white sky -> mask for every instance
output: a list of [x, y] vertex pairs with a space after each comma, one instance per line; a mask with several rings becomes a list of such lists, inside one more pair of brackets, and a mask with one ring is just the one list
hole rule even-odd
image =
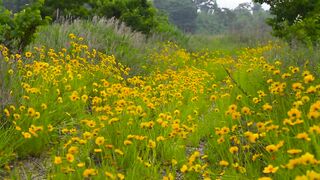
[[[253, 2], [250, 0], [217, 0], [218, 6], [221, 8], [226, 8], [233, 9], [237, 7], [240, 3], [249, 2]], [[268, 6], [267, 5], [263, 5], [264, 9], [268, 9]]]

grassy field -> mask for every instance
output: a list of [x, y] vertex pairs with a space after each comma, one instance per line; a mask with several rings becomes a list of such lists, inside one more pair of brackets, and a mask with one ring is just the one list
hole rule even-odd
[[320, 179], [320, 103], [319, 98], [320, 86], [318, 61], [320, 56], [316, 49], [305, 49], [293, 50], [282, 43], [271, 43], [249, 48], [228, 42], [223, 39], [208, 41], [207, 46], [203, 45], [205, 37], [194, 37], [183, 47], [171, 42], [161, 43], [157, 37], [150, 40], [123, 27], [116, 26], [110, 21], [100, 20], [92, 23], [80, 21], [73, 23], [55, 24], [41, 29], [35, 42], [27, 48], [26, 52], [12, 55], [6, 47], [0, 46], [1, 80], [1, 101], [2, 109], [0, 123], [0, 179], [162, 179], [166, 180], [185, 179]]

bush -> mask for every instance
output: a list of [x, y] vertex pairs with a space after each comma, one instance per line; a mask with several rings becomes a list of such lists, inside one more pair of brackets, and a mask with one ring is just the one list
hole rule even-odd
[[273, 30], [273, 34], [277, 37], [283, 38], [289, 42], [297, 40], [306, 44], [311, 44], [315, 45], [319, 42], [320, 30], [319, 32], [320, 24], [320, 13], [319, 15], [320, 7], [320, 1], [316, 0], [303, 0], [305, 1], [297, 0], [283, 1], [261, 0], [254, 0], [255, 2], [264, 3], [270, 5], [270, 13], [274, 16], [268, 19], [268, 24], [272, 26]]
[[49, 16], [55, 19], [60, 16], [70, 16], [74, 18], [79, 18], [90, 19], [95, 16], [110, 18], [114, 17], [124, 22], [134, 30], [142, 32], [148, 34], [158, 26], [158, 23], [156, 19], [156, 10], [152, 7], [151, 3], [146, 0], [116, 0], [112, 1], [106, 0], [99, 1], [91, 0], [81, 0], [77, 1], [71, 0], [64, 0], [60, 1], [52, 0], [46, 0], [42, 10], [42, 16]]
[[140, 68], [146, 63], [146, 59], [149, 50], [156, 48], [161, 37], [153, 36], [148, 38], [143, 34], [139, 32], [134, 32], [131, 28], [120, 22], [116, 18], [111, 19], [99, 18], [96, 17], [91, 20], [76, 20], [71, 22], [67, 20], [63, 20], [59, 23], [54, 23], [48, 26], [44, 26], [40, 28], [33, 43], [30, 44], [27, 48], [28, 51], [33, 51], [33, 47], [38, 47], [45, 46], [57, 50], [70, 45], [68, 39], [66, 37], [71, 33], [83, 38], [83, 41], [91, 47], [105, 53], [114, 55], [119, 62], [134, 69], [134, 74], [140, 74], [146, 71]]
[[26, 46], [31, 42], [34, 37], [34, 33], [36, 32], [38, 26], [48, 24], [50, 18], [46, 17], [42, 18], [40, 11], [43, 5], [44, 1], [42, 0], [37, 0], [31, 5], [27, 7], [21, 11], [15, 14], [6, 9], [0, 4], [0, 44], [3, 44], [11, 50], [23, 51]]

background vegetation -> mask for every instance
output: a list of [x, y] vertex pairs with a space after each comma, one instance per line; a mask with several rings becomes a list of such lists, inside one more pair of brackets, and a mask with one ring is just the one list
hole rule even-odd
[[270, 7], [270, 11], [273, 17], [268, 19], [268, 23], [273, 29], [273, 34], [278, 37], [283, 38], [289, 42], [298, 41], [311, 45], [315, 45], [319, 42], [320, 26], [320, 2], [316, 0], [307, 0], [303, 1], [295, 0], [274, 1], [264, 0], [253, 0], [256, 2], [263, 3], [267, 3]]
[[182, 1], [172, 0], [155, 0], [154, 3], [157, 8], [167, 13], [170, 21], [178, 26], [182, 31], [187, 32], [204, 35], [219, 36], [227, 36], [234, 39], [237, 42], [248, 43], [253, 42], [266, 42], [270, 37], [270, 30], [271, 30], [265, 21], [270, 15], [268, 11], [263, 9], [260, 4], [255, 4], [243, 3], [234, 9], [220, 8], [216, 1], [196, 1], [186, 0]]

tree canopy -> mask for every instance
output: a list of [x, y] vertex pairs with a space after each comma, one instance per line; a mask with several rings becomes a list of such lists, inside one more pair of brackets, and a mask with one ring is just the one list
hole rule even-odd
[[141, 32], [147, 35], [155, 33], [163, 34], [164, 38], [170, 38], [170, 36], [181, 36], [181, 33], [175, 27], [171, 25], [166, 17], [160, 14], [150, 1], [146, 0], [58, 0], [0, 0], [0, 44], [4, 44], [12, 49], [17, 46], [18, 50], [23, 50], [26, 45], [31, 42], [38, 26], [49, 23], [49, 19], [53, 20], [53, 21], [60, 17], [66, 17], [70, 19], [80, 18], [85, 19], [91, 19], [95, 16], [110, 18], [116, 18], [131, 28], [132, 30]]
[[264, 22], [269, 15], [269, 12], [263, 9], [260, 4], [254, 3], [253, 6], [251, 4], [247, 3], [240, 4], [237, 8], [234, 9], [220, 8], [215, 0], [154, 0], [155, 7], [166, 13], [169, 17], [169, 20], [185, 32], [191, 33], [215, 35], [227, 34], [233, 36], [242, 37], [246, 36], [247, 41], [253, 35], [252, 39], [263, 36], [262, 40], [269, 36], [269, 30], [268, 25]]
[[[48, 24], [51, 18], [47, 17], [42, 18], [41, 15], [40, 10], [43, 6], [44, 2], [43, 0], [38, 0], [31, 4], [27, 6], [21, 11], [17, 12], [13, 15], [13, 13], [7, 9], [1, 6], [1, 0], [0, 1], [0, 44], [3, 44], [10, 49], [13, 50], [23, 51], [24, 48], [31, 42], [34, 37], [34, 33], [36, 32], [38, 26]], [[16, 10], [20, 9], [20, 7], [16, 7]]]
[[157, 27], [156, 12], [151, 3], [146, 0], [88, 0], [58, 0], [60, 1], [52, 0], [46, 0], [44, 7], [42, 11], [43, 16], [48, 16], [55, 17], [57, 14], [61, 16], [67, 16], [69, 15], [74, 17], [89, 18], [96, 16], [111, 18], [114, 17], [124, 22], [134, 30], [140, 31], [147, 34], [149, 33]]
[[[120, 20], [130, 26], [133, 30], [142, 32], [146, 34], [156, 31], [159, 25], [156, 9], [153, 6], [148, 0], [58, 0], [45, 0], [44, 4], [40, 10], [43, 18], [47, 16], [51, 17], [54, 21], [57, 18], [67, 16], [71, 18], [83, 18], [88, 19], [97, 16], [110, 18], [114, 17]], [[4, 0], [3, 2], [6, 8], [10, 9], [13, 13], [17, 12], [23, 8], [27, 3], [31, 4], [37, 1], [35, 0]]]
[[261, 3], [265, 3], [270, 5], [270, 11], [273, 17], [268, 20], [268, 24], [272, 26], [273, 30], [275, 36], [289, 40], [287, 41], [298, 40], [308, 43], [317, 43], [320, 38], [320, 0], [258, 0], [253, 0], [256, 2]]
[[185, 32], [189, 32], [192, 33], [196, 31], [196, 27], [197, 9], [193, 1], [191, 0], [153, 0], [155, 7], [167, 13], [169, 20], [182, 30]]

